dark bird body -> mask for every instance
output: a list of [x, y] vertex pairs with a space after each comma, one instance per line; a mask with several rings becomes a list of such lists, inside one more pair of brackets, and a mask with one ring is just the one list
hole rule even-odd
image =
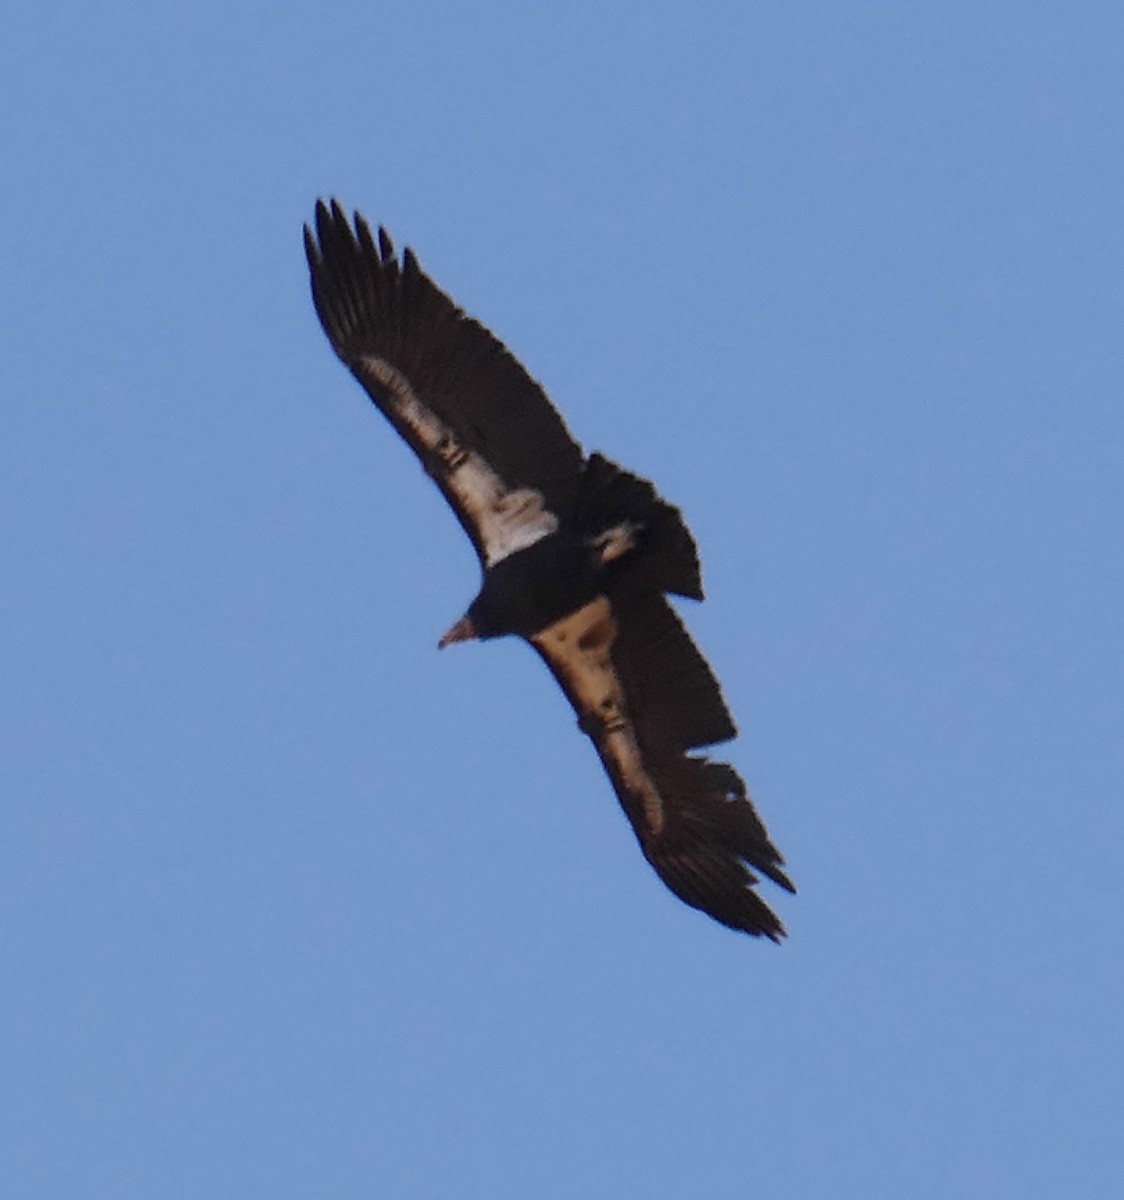
[[601, 570], [594, 550], [585, 540], [563, 533], [555, 533], [501, 560], [486, 570], [480, 592], [467, 611], [476, 637], [485, 638], [513, 635], [529, 638], [561, 618], [592, 601], [601, 589]]
[[758, 871], [788, 891], [794, 890], [740, 777], [732, 767], [687, 752], [733, 738], [736, 732], [714, 676], [666, 598], [666, 592], [703, 599], [696, 548], [678, 510], [658, 496], [653, 486], [596, 453], [586, 457], [541, 389], [488, 330], [464, 314], [424, 273], [408, 248], [400, 263], [384, 229], [375, 237], [358, 214], [353, 226], [340, 206], [317, 204], [316, 231], [304, 230], [316, 310], [334, 349], [434, 478], [475, 546], [484, 572], [480, 593], [440, 643], [516, 634], [531, 643], [561, 685], [598, 752], [647, 860], [675, 895], [731, 928], [779, 940], [784, 926], [755, 891]]

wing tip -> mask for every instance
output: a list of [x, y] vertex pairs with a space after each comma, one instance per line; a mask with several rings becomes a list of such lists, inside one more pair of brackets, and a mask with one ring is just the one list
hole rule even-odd
[[[316, 199], [312, 227], [307, 222], [304, 226], [306, 248], [310, 241], [317, 249], [317, 265], [323, 261], [327, 250], [334, 244], [340, 250], [366, 250], [377, 265], [388, 265], [397, 259], [396, 247], [388, 231], [383, 225], [377, 226], [377, 233], [373, 234], [369, 222], [359, 210], [347, 211], [336, 197]], [[404, 259], [409, 258], [418, 266], [416, 256], [408, 246], [404, 252]]]
[[639, 808], [629, 812], [647, 860], [668, 888], [684, 902], [703, 912], [726, 927], [779, 942], [787, 934], [782, 921], [756, 889], [762, 875], [791, 895], [797, 889], [783, 868], [784, 858], [773, 844], [740, 776], [730, 765], [695, 756], [663, 757], [652, 764], [654, 781], [664, 801], [664, 824], [658, 831], [645, 826]]
[[706, 861], [707, 855], [680, 857], [674, 860], [649, 851], [645, 856], [666, 887], [685, 904], [702, 912], [726, 928], [752, 936], [765, 938], [779, 945], [787, 935], [787, 929], [779, 917], [755, 889], [758, 879], [744, 864], [732, 856], [724, 862]]

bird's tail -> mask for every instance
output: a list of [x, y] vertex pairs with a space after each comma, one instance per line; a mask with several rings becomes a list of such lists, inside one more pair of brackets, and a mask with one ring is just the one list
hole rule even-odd
[[651, 483], [628, 472], [600, 454], [593, 453], [587, 461], [575, 507], [574, 522], [577, 530], [594, 540], [616, 527], [626, 526], [634, 532], [635, 546], [612, 564], [612, 574], [638, 590], [669, 592], [700, 600], [703, 596], [697, 550], [679, 510], [661, 498]]

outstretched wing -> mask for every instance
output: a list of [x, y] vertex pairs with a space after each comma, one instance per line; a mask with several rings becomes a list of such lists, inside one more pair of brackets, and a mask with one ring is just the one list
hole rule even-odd
[[736, 732], [712, 673], [665, 598], [659, 593], [624, 591], [612, 597], [602, 596], [530, 639], [571, 701], [583, 730], [594, 743], [647, 860], [667, 886], [682, 900], [731, 928], [778, 941], [784, 934], [783, 924], [755, 890], [758, 871], [789, 892], [795, 890], [738, 773], [731, 766], [688, 754], [688, 750], [732, 738]]
[[359, 213], [352, 224], [337, 202], [317, 204], [315, 233], [305, 226], [305, 242], [315, 307], [333, 348], [433, 476], [476, 547], [483, 564], [489, 565], [555, 531], [559, 514], [569, 510], [579, 489], [584, 460], [582, 452], [540, 387], [487, 328], [470, 318], [424, 273], [409, 248], [399, 262], [388, 234], [380, 228], [377, 241]]

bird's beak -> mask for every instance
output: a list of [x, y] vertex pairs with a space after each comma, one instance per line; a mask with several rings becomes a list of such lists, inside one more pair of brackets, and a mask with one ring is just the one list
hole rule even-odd
[[466, 615], [460, 618], [444, 635], [438, 643], [438, 648], [442, 649], [454, 643], [473, 639], [477, 636], [475, 628], [470, 618]]

